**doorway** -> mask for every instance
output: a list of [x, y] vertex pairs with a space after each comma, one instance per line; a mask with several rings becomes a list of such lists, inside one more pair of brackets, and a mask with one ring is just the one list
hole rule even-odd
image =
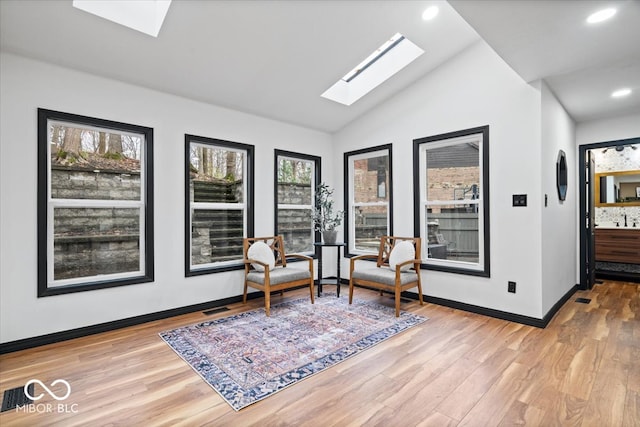
[[[579, 146], [580, 230], [580, 289], [591, 289], [598, 279], [609, 279], [636, 282], [640, 284], [640, 255], [636, 258], [627, 235], [636, 236], [640, 231], [640, 193], [635, 194], [633, 185], [621, 184], [619, 178], [611, 182], [606, 175], [623, 175], [609, 172], [622, 172], [635, 178], [635, 171], [640, 177], [640, 138], [631, 138], [583, 145]], [[608, 246], [598, 245], [598, 238], [604, 239], [605, 229], [611, 229], [611, 233], [624, 234], [624, 239], [618, 239], [611, 248], [616, 258], [608, 258], [602, 248]], [[615, 162], [605, 164], [605, 159], [613, 159]], [[607, 187], [612, 194], [607, 195]]]

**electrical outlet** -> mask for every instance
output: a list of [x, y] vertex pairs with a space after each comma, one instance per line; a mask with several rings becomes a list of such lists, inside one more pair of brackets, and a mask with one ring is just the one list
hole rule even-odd
[[508, 284], [508, 292], [511, 293], [516, 293], [516, 282], [512, 281], [509, 281]]

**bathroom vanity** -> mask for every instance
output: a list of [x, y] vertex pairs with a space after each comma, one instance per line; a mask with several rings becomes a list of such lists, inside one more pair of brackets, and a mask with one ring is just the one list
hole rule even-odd
[[624, 227], [610, 227], [602, 228], [598, 227], [595, 231], [596, 252], [595, 257], [596, 261], [623, 263], [640, 264], [640, 228]]

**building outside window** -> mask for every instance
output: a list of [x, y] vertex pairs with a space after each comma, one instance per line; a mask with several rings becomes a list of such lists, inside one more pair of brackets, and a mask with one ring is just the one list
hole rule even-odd
[[345, 153], [344, 158], [345, 170], [345, 239], [348, 245], [347, 252], [353, 254], [372, 252], [377, 252], [381, 236], [392, 234], [392, 201], [391, 144]]
[[432, 269], [478, 275], [489, 276], [489, 241], [488, 126], [414, 140], [414, 167], [417, 172], [415, 186], [419, 191], [415, 193], [415, 233], [421, 237], [424, 247], [422, 253], [425, 266]]

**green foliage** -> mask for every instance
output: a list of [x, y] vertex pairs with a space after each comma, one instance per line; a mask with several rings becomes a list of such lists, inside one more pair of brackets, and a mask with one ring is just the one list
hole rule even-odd
[[296, 161], [289, 159], [279, 159], [278, 172], [278, 183], [301, 184], [311, 184], [311, 168], [307, 166], [309, 162], [301, 161]]
[[77, 153], [65, 151], [61, 149], [56, 154], [58, 160], [64, 160], [64, 164], [70, 165], [75, 163], [79, 161], [82, 162], [88, 158], [88, 153], [84, 152]]
[[114, 152], [108, 152], [101, 155], [105, 158], [115, 160], [122, 160], [124, 157], [122, 153]]
[[322, 231], [333, 230], [340, 225], [344, 216], [344, 211], [338, 211], [334, 213], [334, 202], [332, 198], [333, 190], [326, 183], [321, 183], [316, 187], [315, 200], [315, 205], [312, 211], [312, 218], [314, 222], [314, 229], [317, 231]]

